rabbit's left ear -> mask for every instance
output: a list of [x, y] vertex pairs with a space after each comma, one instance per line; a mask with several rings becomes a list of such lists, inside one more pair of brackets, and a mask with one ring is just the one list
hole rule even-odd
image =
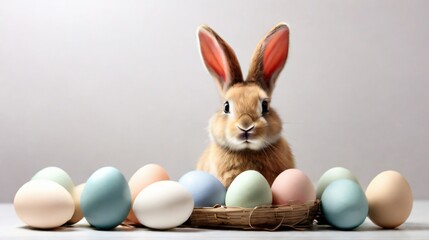
[[235, 54], [231, 47], [213, 30], [209, 26], [203, 25], [198, 28], [197, 33], [201, 55], [206, 67], [217, 83], [221, 95], [224, 95], [227, 90], [234, 84], [243, 81], [241, 69]]
[[276, 81], [287, 60], [289, 45], [289, 27], [284, 23], [280, 23], [273, 28], [260, 42], [256, 48], [253, 55], [247, 79], [249, 81], [258, 81], [270, 96], [271, 95]]

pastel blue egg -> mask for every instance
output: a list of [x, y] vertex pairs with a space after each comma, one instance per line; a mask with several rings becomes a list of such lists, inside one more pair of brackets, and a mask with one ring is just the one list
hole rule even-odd
[[334, 181], [327, 186], [321, 197], [322, 209], [323, 214], [329, 224], [341, 230], [349, 230], [359, 227], [364, 221], [368, 213], [368, 203], [365, 194], [359, 184], [352, 180], [348, 179], [340, 179]]
[[129, 187], [127, 181], [120, 171], [113, 167], [103, 167], [94, 172], [87, 181], [81, 194], [80, 205], [84, 216], [89, 223], [94, 227], [100, 229], [110, 229], [114, 228], [120, 224], [126, 219], [131, 207], [131, 196]]
[[183, 185], [192, 195], [194, 200], [195, 207], [212, 207], [217, 204], [225, 205], [226, 188], [224, 186], [217, 178], [210, 174], [206, 172], [200, 171], [190, 171], [184, 175], [179, 179], [179, 183]]

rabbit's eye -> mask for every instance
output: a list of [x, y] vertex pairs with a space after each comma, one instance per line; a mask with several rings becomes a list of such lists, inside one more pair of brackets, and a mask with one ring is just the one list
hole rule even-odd
[[268, 101], [264, 100], [262, 102], [262, 114], [265, 114], [269, 112], [268, 105]]
[[224, 113], [228, 114], [229, 112], [230, 114], [230, 108], [229, 103], [227, 100], [224, 104]]

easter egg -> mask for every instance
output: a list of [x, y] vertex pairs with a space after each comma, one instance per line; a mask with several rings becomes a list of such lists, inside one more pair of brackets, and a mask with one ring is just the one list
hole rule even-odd
[[17, 192], [14, 199], [14, 206], [17, 216], [26, 224], [31, 227], [42, 229], [49, 229], [56, 228], [61, 226], [71, 219], [75, 208], [73, 199], [71, 195], [64, 187], [57, 183], [49, 180], [33, 180], [23, 185]]
[[164, 230], [176, 227], [184, 223], [190, 216], [193, 210], [194, 204], [191, 193], [183, 186], [177, 182], [167, 180], [156, 182], [143, 189], [136, 198], [133, 205], [133, 209], [136, 216], [140, 223], [149, 228]]
[[128, 184], [121, 172], [115, 168], [111, 167], [104, 167], [94, 172], [90, 177], [89, 177], [81, 194], [80, 205], [84, 216], [89, 223], [94, 227], [100, 229], [110, 229], [114, 228], [122, 222], [127, 216], [131, 207], [131, 196]]
[[358, 227], [363, 223], [368, 213], [368, 203], [364, 193], [359, 184], [352, 180], [348, 179], [339, 179], [328, 185], [323, 193], [321, 198], [322, 212], [329, 224], [339, 229], [346, 230], [350, 230]]
[[81, 184], [77, 186], [74, 189], [72, 196], [74, 201], [75, 207], [75, 211], [72, 217], [67, 223], [67, 224], [71, 225], [76, 223], [80, 221], [83, 217], [83, 215], [82, 211], [80, 207], [80, 200], [81, 194], [85, 185], [86, 184]]
[[277, 205], [288, 204], [302, 204], [316, 199], [316, 194], [315, 189], [311, 181], [307, 175], [299, 169], [287, 169], [277, 176], [272, 185], [271, 188], [273, 196], [273, 204]]
[[[133, 174], [128, 183], [130, 188], [131, 194], [132, 203], [133, 203], [138, 194], [146, 187], [151, 184], [155, 182], [165, 180], [169, 180], [168, 174], [164, 168], [159, 165], [155, 164], [147, 164], [139, 169]], [[131, 209], [127, 218], [130, 222], [135, 223], [139, 223], [132, 209]]]
[[248, 170], [239, 174], [231, 183], [227, 191], [225, 200], [226, 206], [233, 207], [253, 208], [257, 206], [264, 205], [272, 205], [272, 194], [271, 189], [269, 184], [265, 178], [262, 174], [256, 171], [252, 170]]
[[224, 205], [225, 203], [226, 188], [224, 186], [217, 178], [210, 174], [206, 172], [200, 171], [190, 171], [184, 175], [179, 179], [179, 183], [183, 185], [193, 196], [194, 202], [195, 207], [212, 207], [217, 204]]
[[399, 226], [404, 223], [409, 216], [411, 212], [413, 204], [413, 195], [410, 186], [405, 178], [399, 173], [395, 171], [384, 171], [376, 176], [369, 184], [366, 190], [366, 194], [369, 206], [369, 212], [368, 216], [372, 222], [383, 228], [387, 228], [391, 229]]
[[70, 194], [73, 194], [74, 188], [74, 184], [70, 176], [63, 169], [56, 167], [46, 167], [36, 173], [32, 178], [32, 180], [36, 180], [40, 179], [53, 181], [59, 184], [65, 188]]
[[321, 199], [322, 194], [326, 187], [332, 182], [339, 179], [349, 179], [354, 181], [359, 184], [359, 182], [355, 176], [353, 175], [351, 171], [343, 167], [334, 167], [325, 172], [320, 178], [317, 184], [316, 190], [317, 188], [316, 197], [317, 199]]

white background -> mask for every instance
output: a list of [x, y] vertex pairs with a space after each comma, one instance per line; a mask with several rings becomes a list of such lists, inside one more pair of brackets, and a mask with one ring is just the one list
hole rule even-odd
[[234, 48], [246, 74], [252, 52], [260, 38], [273, 26], [281, 21], [287, 22], [291, 29], [290, 55], [285, 68], [278, 81], [272, 103], [284, 120], [284, 135], [290, 143], [296, 158], [297, 167], [305, 171], [315, 183], [326, 169], [336, 166], [345, 166], [355, 173], [364, 188], [375, 175], [386, 169], [396, 169], [409, 180], [416, 198], [429, 198], [428, 148], [429, 142], [429, 25], [429, 1], [259, 1], [255, 0], [179, 1], [168, 0], [132, 1], [45, 0], [25, 1], [0, 0], [0, 202], [11, 202], [17, 189], [41, 168], [54, 165], [65, 169], [77, 184], [85, 181], [93, 171], [104, 166], [116, 166], [128, 178], [140, 167], [152, 161], [164, 166], [174, 180], [191, 170], [209, 141], [206, 128], [210, 115], [222, 105], [213, 81], [202, 65], [197, 47], [195, 32], [198, 25], [209, 24]]

